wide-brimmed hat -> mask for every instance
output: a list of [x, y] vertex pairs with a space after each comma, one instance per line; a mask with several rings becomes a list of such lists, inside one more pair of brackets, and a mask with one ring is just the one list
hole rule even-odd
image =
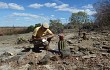
[[43, 23], [42, 26], [45, 28], [49, 28], [49, 25], [47, 23]]

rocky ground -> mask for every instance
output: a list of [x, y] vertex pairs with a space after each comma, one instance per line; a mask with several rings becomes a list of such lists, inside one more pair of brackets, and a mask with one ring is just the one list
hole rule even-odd
[[[101, 33], [95, 32], [90, 32], [86, 33], [87, 35], [87, 40], [83, 40], [82, 38], [78, 38], [78, 33], [73, 31], [72, 32], [64, 33], [65, 40], [67, 44], [68, 51], [70, 52], [67, 57], [63, 58], [62, 59], [58, 53], [57, 54], [58, 40], [58, 35], [55, 36], [52, 40], [50, 44], [50, 48], [53, 50], [49, 51], [41, 50], [41, 52], [36, 52], [33, 48], [33, 44], [31, 44], [27, 41], [31, 38], [32, 33], [25, 34], [21, 34], [8, 36], [0, 36], [0, 70], [110, 70], [110, 32], [99, 32]], [[22, 43], [18, 43], [18, 39], [21, 38], [22, 38], [26, 40]]]

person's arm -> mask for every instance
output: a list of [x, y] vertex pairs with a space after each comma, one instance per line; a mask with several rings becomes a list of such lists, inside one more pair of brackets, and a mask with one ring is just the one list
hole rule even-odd
[[48, 39], [49, 38], [53, 38], [54, 36], [53, 32], [52, 31], [48, 29], [47, 31], [48, 35], [46, 35]]
[[54, 35], [51, 30], [48, 29], [47, 32], [48, 30], [47, 34], [48, 33], [46, 36], [48, 42], [50, 43], [51, 39], [55, 36]]

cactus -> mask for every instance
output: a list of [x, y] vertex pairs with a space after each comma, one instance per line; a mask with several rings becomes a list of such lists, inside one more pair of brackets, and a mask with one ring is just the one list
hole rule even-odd
[[58, 48], [59, 52], [62, 50], [64, 50], [66, 46], [66, 43], [64, 39], [64, 35], [59, 35], [59, 37]]
[[58, 47], [59, 51], [62, 50], [64, 50], [66, 46], [66, 44], [64, 40], [58, 42]]
[[61, 34], [59, 36], [58, 49], [61, 56], [61, 58], [63, 58], [68, 57], [71, 53], [70, 54], [70, 49], [68, 48], [65, 40], [64, 41], [64, 36], [65, 35]]

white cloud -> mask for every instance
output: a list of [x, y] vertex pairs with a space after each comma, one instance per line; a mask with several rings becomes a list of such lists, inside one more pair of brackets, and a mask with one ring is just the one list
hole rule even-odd
[[[66, 11], [66, 12], [70, 12], [70, 13], [76, 13], [80, 11], [84, 12], [85, 11], [88, 15], [92, 15], [95, 14], [96, 12], [92, 10], [89, 10], [94, 7], [91, 4], [88, 4], [89, 5], [83, 6], [84, 9], [78, 9], [78, 8], [70, 7], [69, 4], [62, 3], [61, 5], [58, 5], [56, 3], [45, 3], [45, 4], [38, 4], [39, 3], [32, 4], [28, 6], [32, 8], [39, 8], [45, 6], [45, 7], [52, 7], [52, 8], [55, 8], [57, 11]], [[55, 1], [59, 1], [59, 0], [55, 0]], [[86, 9], [86, 10], [85, 10]], [[52, 16], [51, 17], [52, 17]]]
[[53, 7], [57, 9], [57, 11], [65, 11], [73, 13], [76, 13], [80, 11], [85, 11], [80, 9], [70, 7], [69, 4], [63, 4], [61, 5]]
[[52, 15], [48, 18], [51, 19], [56, 19], [55, 15]]
[[1, 2], [0, 3], [0, 8], [8, 8], [8, 7], [7, 3]]
[[97, 12], [96, 11], [88, 9], [84, 10], [85, 9], [81, 9], [73, 8], [75, 9], [69, 8], [65, 8], [61, 9], [57, 9], [60, 11], [65, 11], [73, 13], [81, 12], [79, 11], [85, 12], [89, 15], [93, 15]]
[[55, 17], [55, 15], [51, 15], [51, 17]]
[[63, 5], [55, 6], [55, 8], [59, 9], [63, 9], [69, 7], [69, 5], [67, 4], [61, 4]]
[[41, 17], [39, 16], [34, 14], [24, 13], [14, 13], [10, 16], [15, 16], [26, 17], [37, 18]]
[[44, 6], [42, 4], [34, 3], [36, 4], [32, 4], [27, 7], [34, 8], [39, 8]]
[[9, 4], [4, 2], [0, 2], [0, 8], [7, 9], [5, 8], [9, 9], [22, 10], [24, 10], [24, 7], [19, 5], [15, 3], [9, 3]]
[[[88, 15], [92, 15], [96, 13], [96, 11], [92, 10], [89, 9], [93, 9], [93, 5], [91, 4], [87, 4], [89, 5], [82, 6], [83, 9], [73, 8], [71, 7], [67, 4], [66, 4], [59, 0], [53, 0], [56, 2], [62, 4], [59, 6], [53, 7], [58, 9], [57, 10], [61, 11], [65, 11], [73, 13], [76, 13], [80, 11], [84, 12], [85, 11]], [[85, 9], [86, 9], [87, 10], [83, 10]]]
[[21, 6], [15, 3], [10, 3], [8, 4], [9, 8], [19, 10], [24, 10], [24, 7]]
[[89, 5], [82, 6], [82, 8], [91, 9], [93, 8], [93, 5], [91, 4], [87, 4]]
[[61, 20], [65, 20], [67, 18], [60, 18]]
[[88, 9], [85, 10], [85, 11], [88, 15], [92, 15], [96, 13], [96, 11]]
[[64, 4], [62, 1], [58, 0], [52, 0], [60, 4]]
[[56, 3], [45, 3], [44, 5], [47, 7], [53, 7], [57, 5]]
[[[17, 26], [25, 26], [34, 25], [38, 23], [42, 23], [47, 22], [49, 23], [50, 17], [43, 15], [38, 14], [26, 13], [20, 13], [16, 12], [14, 13], [9, 14], [11, 15], [7, 15], [4, 17], [5, 21], [1, 20], [3, 21], [3, 23]], [[6, 21], [7, 21], [7, 22], [6, 23]]]
[[[89, 15], [92, 15], [96, 13], [96, 11], [89, 9], [85, 9], [87, 10], [83, 9], [73, 8], [71, 7], [67, 4], [63, 4], [61, 5], [53, 7], [57, 9], [57, 11], [65, 11], [73, 13], [81, 12], [79, 11], [85, 12]], [[92, 8], [89, 4], [88, 7], [88, 8]]]
[[29, 20], [33, 20], [29, 17], [24, 17], [24, 19]]
[[27, 13], [13, 13], [9, 16], [16, 17], [16, 16], [19, 17], [23, 18], [21, 17], [31, 19], [37, 20], [35, 19], [39, 20], [43, 20], [48, 21], [49, 19], [49, 17], [39, 15]]
[[34, 8], [39, 8], [44, 6], [49, 7], [53, 7], [57, 5], [56, 3], [48, 3], [42, 4], [34, 3], [36, 4], [31, 4], [27, 7]]
[[85, 12], [83, 11], [85, 10], [81, 9], [73, 8], [75, 9], [70, 9], [70, 12], [74, 13], [81, 12], [79, 11]]
[[80, 9], [70, 7], [68, 4], [61, 4], [63, 5], [56, 6], [53, 8], [57, 8], [58, 11], [65, 11], [73, 13], [76, 13], [80, 11], [85, 11]]
[[17, 18], [18, 19], [14, 19], [18, 21], [21, 19]]

